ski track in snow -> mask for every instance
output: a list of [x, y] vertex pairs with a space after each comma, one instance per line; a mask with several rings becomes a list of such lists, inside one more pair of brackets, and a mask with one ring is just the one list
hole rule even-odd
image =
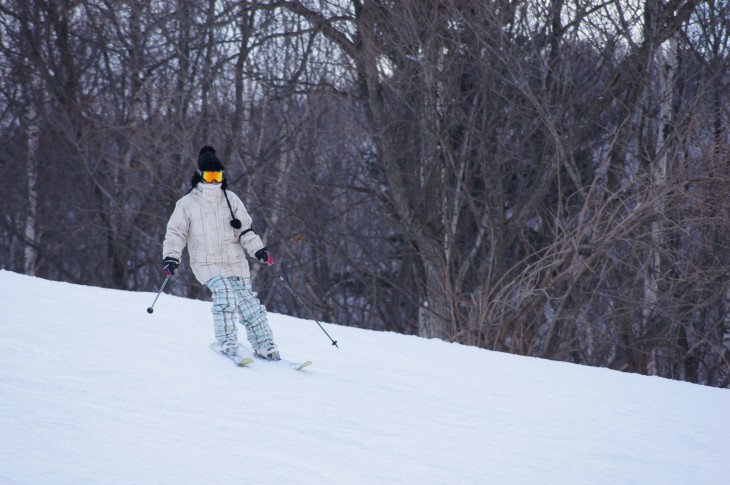
[[[227, 483], [346, 484], [359, 483], [450, 484], [729, 484], [726, 454], [730, 444], [730, 394], [728, 390], [494, 352], [434, 340], [323, 324], [341, 348], [334, 348], [314, 322], [270, 313], [270, 322], [284, 359], [314, 361], [314, 365], [300, 372], [260, 361], [241, 369], [209, 350], [213, 329], [209, 303], [162, 294], [152, 315], [145, 313], [155, 293], [135, 293], [60, 283], [0, 270], [0, 484], [196, 484]], [[245, 341], [245, 332], [239, 326], [239, 338]]]

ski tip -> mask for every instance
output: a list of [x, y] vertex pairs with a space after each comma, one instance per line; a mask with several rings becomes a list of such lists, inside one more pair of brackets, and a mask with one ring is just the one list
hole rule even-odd
[[310, 361], [305, 361], [301, 363], [296, 367], [296, 370], [300, 370], [304, 369], [304, 368], [312, 365], [312, 362]]
[[227, 358], [233, 361], [233, 363], [240, 367], [245, 367], [255, 362], [252, 358], [244, 357], [240, 358], [240, 359], [236, 356], [230, 356], [222, 352], [218, 343], [214, 342], [210, 344], [211, 350], [222, 355]]

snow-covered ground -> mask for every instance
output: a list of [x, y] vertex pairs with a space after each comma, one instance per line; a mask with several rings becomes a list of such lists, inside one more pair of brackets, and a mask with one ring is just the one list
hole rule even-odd
[[66, 284], [0, 271], [0, 483], [5, 484], [374, 484], [730, 484], [730, 391], [667, 380], [487, 351], [439, 341], [324, 324], [341, 348], [334, 348], [314, 322], [270, 313], [274, 334], [284, 357], [313, 360], [314, 365], [302, 372], [259, 361], [250, 368], [239, 368], [210, 350], [212, 323], [210, 304], [162, 294], [151, 316], [145, 312], [155, 295]]

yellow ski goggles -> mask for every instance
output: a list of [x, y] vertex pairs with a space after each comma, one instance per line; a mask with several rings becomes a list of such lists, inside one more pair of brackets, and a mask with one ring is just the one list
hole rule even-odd
[[223, 181], [223, 171], [202, 171], [200, 173], [203, 180], [207, 183], [217, 182], [219, 183]]

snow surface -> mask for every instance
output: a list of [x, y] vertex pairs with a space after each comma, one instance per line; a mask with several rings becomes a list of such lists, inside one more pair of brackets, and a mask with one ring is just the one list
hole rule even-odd
[[145, 312], [155, 295], [59, 283], [0, 270], [0, 484], [274, 484], [348, 484], [357, 483], [462, 484], [729, 484], [728, 450], [730, 446], [730, 394], [728, 390], [494, 352], [434, 340], [323, 324], [341, 348], [334, 348], [314, 322], [270, 313], [273, 332], [284, 358], [313, 360], [314, 365], [303, 372], [264, 362], [242, 369], [208, 349], [212, 338], [211, 304], [162, 294], [151, 316]]

